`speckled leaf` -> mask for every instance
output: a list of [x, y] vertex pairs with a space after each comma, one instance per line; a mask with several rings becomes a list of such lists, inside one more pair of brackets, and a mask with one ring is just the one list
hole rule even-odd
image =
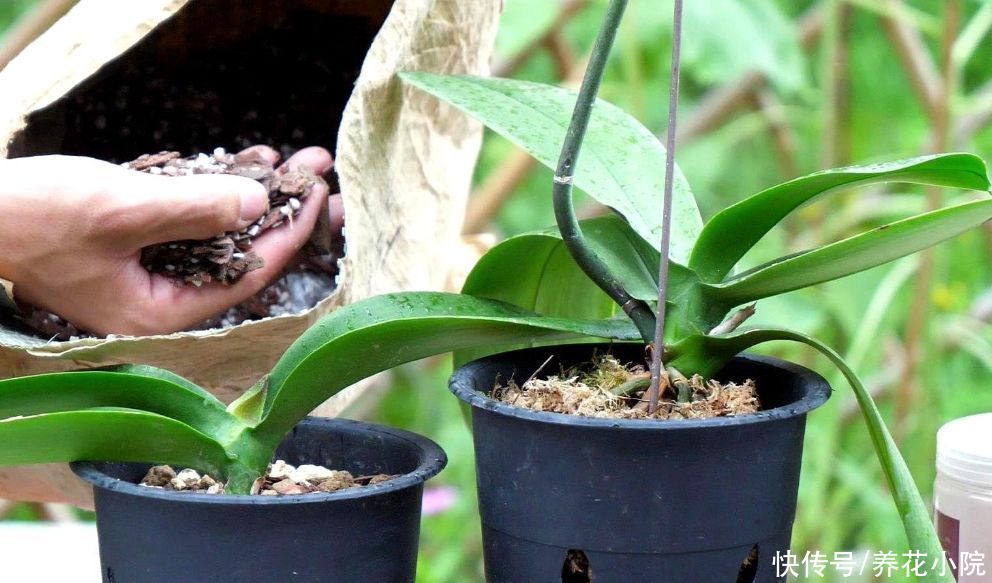
[[[608, 102], [598, 100], [594, 109], [574, 178], [576, 186], [622, 215], [637, 233], [658, 250], [661, 241], [665, 148], [653, 134], [630, 115]], [[424, 73], [402, 73], [403, 80], [458, 107], [519, 146], [549, 168], [555, 168], [575, 101], [575, 94], [560, 88], [525, 81], [461, 76], [441, 76]], [[671, 260], [684, 264], [702, 227], [701, 218], [690, 188], [680, 169], [676, 168], [672, 210]]]

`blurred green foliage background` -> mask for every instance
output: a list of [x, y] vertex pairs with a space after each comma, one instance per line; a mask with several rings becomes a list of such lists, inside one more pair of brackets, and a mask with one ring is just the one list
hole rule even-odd
[[[767, 186], [827, 167], [912, 156], [937, 150], [974, 152], [988, 160], [992, 155], [992, 41], [992, 3], [974, 0], [707, 0], [686, 2], [680, 136], [677, 160], [693, 186], [705, 219], [717, 210]], [[992, 410], [992, 229], [973, 231], [934, 250], [929, 256], [916, 256], [836, 282], [759, 303], [756, 321], [781, 323], [824, 339], [844, 353], [876, 394], [926, 500], [931, 496], [936, 429], [948, 419]], [[833, 375], [834, 397], [809, 419], [799, 507], [793, 541], [793, 551], [904, 551], [905, 539], [853, 400], [841, 377]], [[435, 438], [449, 454], [449, 468], [430, 484], [455, 488], [455, 505], [424, 519], [418, 583], [481, 582], [481, 539], [476, 511], [471, 441], [455, 400], [446, 393], [449, 360], [438, 358], [395, 369], [352, 415], [409, 428]], [[606, 6], [606, 0], [506, 0], [493, 68], [497, 74], [527, 80], [575, 85]], [[671, 1], [631, 0], [600, 95], [631, 112], [660, 136], [664, 136], [671, 43]], [[551, 172], [537, 167], [499, 137], [487, 133], [476, 174], [476, 189], [469, 206], [466, 234], [493, 233], [500, 237], [553, 225], [550, 197]], [[970, 193], [883, 186], [857, 190], [806, 207], [783, 228], [766, 238], [749, 259], [755, 263], [843, 237], [865, 226], [878, 225], [926, 207], [968, 197]], [[783, 347], [766, 351], [831, 374], [831, 366], [799, 348]], [[1, 31], [36, 0], [0, 0]], [[581, 197], [579, 215], [590, 216], [608, 211]], [[19, 508], [16, 517], [30, 518], [32, 509]]]

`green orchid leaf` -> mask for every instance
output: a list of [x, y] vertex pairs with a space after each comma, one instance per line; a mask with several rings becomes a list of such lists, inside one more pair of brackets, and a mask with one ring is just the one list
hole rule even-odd
[[[484, 255], [470, 273], [462, 290], [463, 294], [503, 301], [543, 315], [584, 320], [596, 320], [621, 315], [620, 309], [602, 290], [592, 282], [571, 257], [557, 228], [513, 237], [499, 244]], [[657, 274], [661, 254], [638, 236], [625, 221], [614, 215], [580, 221], [586, 239], [593, 251], [607, 263], [631, 295], [654, 306], [657, 302]], [[667, 329], [674, 338], [683, 328], [682, 321], [696, 322], [689, 328], [697, 332], [710, 330], [714, 324], [691, 315], [696, 304], [688, 299], [697, 295], [699, 280], [690, 270], [674, 262], [670, 262], [668, 314], [671, 324]], [[458, 351], [455, 356], [456, 364], [470, 361], [493, 352], [485, 349]]]
[[[658, 250], [661, 241], [665, 148], [653, 134], [630, 115], [613, 105], [601, 100], [596, 103], [584, 142], [582, 158], [574, 178], [575, 185], [623, 216], [637, 233]], [[555, 169], [577, 95], [564, 89], [525, 81], [408, 72], [399, 74], [403, 80], [459, 108], [526, 151], [547, 167]], [[680, 170], [676, 169], [672, 206], [671, 259], [684, 265], [702, 226], [700, 215], [688, 183]]]
[[[462, 290], [465, 294], [504, 301], [541, 314], [584, 319], [599, 319], [615, 315], [620, 308], [585, 275], [569, 254], [557, 228], [513, 237], [499, 244], [482, 256], [467, 278]], [[580, 221], [580, 225], [589, 245], [595, 253], [607, 263], [632, 296], [650, 302], [657, 302], [657, 276], [660, 254], [634, 232], [626, 222], [615, 215]]]
[[978, 157], [968, 154], [940, 154], [887, 163], [840, 168], [816, 173], [769, 188], [719, 212], [705, 225], [693, 249], [689, 265], [704, 281], [714, 283], [722, 281], [743, 256], [773, 227], [798, 207], [818, 196], [844, 187], [889, 181], [915, 183], [980, 190], [988, 190], [990, 186], [984, 162]]
[[[753, 346], [767, 342], [783, 340], [806, 344], [826, 356], [840, 371], [853, 389], [880, 464], [886, 477], [906, 533], [910, 549], [922, 551], [927, 556], [934, 557], [943, 556], [943, 551], [926, 506], [916, 487], [910, 472], [870, 394], [857, 376], [838, 353], [818, 340], [794, 331], [779, 329], [754, 329], [720, 337], [696, 337], [688, 340], [676, 350], [680, 355], [670, 363], [681, 370], [697, 372], [701, 370], [711, 375], [733, 356]], [[934, 568], [927, 576], [921, 577], [919, 581], [952, 582], [950, 575], [941, 578]]]
[[466, 348], [487, 347], [493, 350], [535, 340], [581, 341], [588, 336], [628, 340], [640, 337], [630, 320], [585, 321], [541, 316], [506, 303], [456, 294], [432, 292], [410, 292], [377, 296], [339, 309], [323, 318], [296, 341], [276, 364], [269, 375], [265, 417], [256, 430], [261, 439], [275, 443], [312, 409], [345, 387], [376, 373], [410, 361]]
[[992, 199], [985, 199], [934, 211], [892, 223], [829, 245], [774, 261], [729, 280], [722, 284], [707, 287], [705, 293], [716, 300], [737, 305], [842, 277], [868, 269], [929, 247], [976, 227], [992, 218]]
[[222, 446], [213, 439], [182, 422], [152, 413], [118, 408], [94, 408], [88, 409], [12, 417], [0, 420], [0, 465], [11, 465], [96, 460], [107, 461], [160, 463], [195, 468], [217, 477], [227, 477], [230, 461]]
[[[506, 302], [542, 315], [583, 320], [597, 320], [616, 316], [621, 309], [578, 266], [568, 251], [557, 228], [513, 237], [490, 249], [479, 261], [470, 273], [462, 289], [463, 294]], [[660, 254], [644, 241], [619, 217], [608, 216], [580, 222], [588, 244], [609, 265], [631, 295], [654, 304], [657, 300], [657, 272]], [[480, 348], [455, 352], [455, 364], [461, 364], [489, 354], [491, 350]], [[534, 346], [533, 341], [522, 345], [505, 347], [506, 350]]]
[[125, 365], [107, 369], [54, 373], [0, 380], [0, 419], [15, 416], [27, 416], [100, 407], [118, 407], [149, 412], [175, 419], [207, 434], [215, 435], [236, 425], [236, 420], [226, 412], [224, 404], [205, 390], [174, 374], [152, 367]]
[[89, 371], [99, 370], [150, 377], [169, 382], [187, 389], [192, 393], [201, 395], [203, 398], [214, 400], [219, 402], [213, 394], [191, 381], [183, 377], [168, 370], [148, 365], [128, 363], [88, 369], [85, 369]]

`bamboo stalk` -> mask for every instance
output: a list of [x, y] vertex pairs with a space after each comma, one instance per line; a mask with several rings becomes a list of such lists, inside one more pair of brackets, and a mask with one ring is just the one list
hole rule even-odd
[[[850, 37], [850, 22], [853, 10], [846, 0], [830, 0], [821, 36], [823, 85], [825, 89], [819, 165], [823, 169], [836, 167], [849, 160], [851, 140], [850, 131], [850, 86], [848, 48]], [[830, 205], [825, 201], [817, 201], [808, 209], [805, 230], [821, 241], [824, 224], [830, 213]], [[795, 223], [797, 219], [793, 218], [787, 222], [787, 230], [791, 235], [796, 232]]]
[[588, 6], [590, 0], [565, 0], [561, 5], [559, 12], [552, 23], [545, 32], [530, 42], [517, 53], [505, 61], [496, 63], [492, 68], [493, 76], [500, 77], [512, 76], [518, 69], [538, 52], [547, 47], [550, 39], [554, 36], [577, 15]]
[[[821, 168], [830, 168], [835, 166], [836, 131], [838, 123], [838, 85], [844, 73], [843, 64], [840, 58], [842, 38], [840, 22], [843, 0], [830, 0], [824, 29], [821, 70], [824, 99], [821, 134], [820, 161]], [[822, 221], [822, 213], [817, 213], [816, 226], [819, 227]]]
[[836, 125], [832, 147], [833, 166], [849, 164], [852, 160], [853, 139], [850, 64], [850, 43], [854, 10], [851, 4], [845, 2], [839, 7], [838, 20], [838, 42], [836, 48], [834, 67], [835, 67], [833, 92], [835, 100], [835, 121]]
[[795, 134], [784, 114], [784, 106], [774, 93], [766, 87], [755, 92], [756, 106], [768, 123], [768, 127], [781, 169], [783, 176], [791, 179], [799, 174], [799, 166], [796, 151], [796, 139]]
[[[755, 91], [767, 86], [767, 78], [763, 73], [756, 71], [748, 71], [733, 81], [709, 92], [699, 100], [692, 114], [680, 126], [676, 137], [678, 144], [687, 143], [719, 127], [738, 110], [750, 103]], [[809, 51], [821, 35], [825, 20], [825, 12], [822, 6], [815, 6], [804, 13], [797, 23], [800, 43], [805, 50]]]
[[73, 511], [73, 507], [67, 504], [55, 503], [34, 503], [35, 510], [42, 519], [48, 522], [65, 523], [78, 522]]
[[[933, 249], [927, 249], [922, 252], [919, 268], [916, 274], [905, 338], [906, 365], [903, 369], [896, 398], [894, 416], [895, 423], [894, 436], [899, 440], [905, 435], [909, 410], [916, 399], [921, 386], [918, 376], [926, 331], [929, 325], [931, 313], [930, 302], [935, 258]], [[940, 83], [941, 89], [932, 111], [933, 140], [929, 150], [936, 152], [946, 150], [949, 140], [952, 96], [956, 85], [952, 56], [953, 46], [960, 24], [960, 0], [945, 0], [944, 32], [942, 37], [940, 63], [943, 76]], [[942, 202], [942, 191], [938, 186], [927, 189], [927, 210], [934, 210], [940, 207]]]
[[506, 202], [510, 198], [517, 188], [536, 166], [536, 162], [530, 154], [518, 149], [513, 152], [496, 168], [476, 190], [472, 195], [467, 206], [465, 223], [463, 227], [463, 234], [474, 234], [484, 231], [492, 220], [500, 211]]
[[955, 125], [953, 143], [956, 148], [964, 147], [975, 134], [992, 122], [992, 81], [989, 81], [973, 92], [971, 99], [974, 103], [965, 114], [960, 116]]
[[551, 56], [555, 64], [559, 78], [563, 79], [567, 77], [574, 68], [576, 57], [572, 48], [562, 34], [560, 30], [555, 30], [547, 39], [544, 45], [548, 52]]
[[[941, 76], [918, 31], [902, 19], [887, 15], [882, 21], [891, 42], [909, 76], [910, 81], [930, 120], [935, 120], [940, 117], [940, 104], [943, 92]], [[902, 4], [901, 0], [886, 0], [888, 7], [892, 9], [892, 14], [897, 14]]]

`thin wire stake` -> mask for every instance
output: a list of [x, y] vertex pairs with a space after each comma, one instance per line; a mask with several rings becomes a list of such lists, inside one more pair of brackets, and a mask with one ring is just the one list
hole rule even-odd
[[663, 217], [661, 247], [661, 259], [659, 267], [659, 280], [657, 314], [651, 364], [651, 383], [648, 390], [648, 415], [653, 414], [657, 408], [659, 397], [664, 346], [664, 335], [666, 320], [666, 304], [668, 288], [671, 217], [677, 111], [679, 89], [682, 24], [682, 0], [675, 0], [674, 7], [673, 50], [672, 54], [666, 151]]

